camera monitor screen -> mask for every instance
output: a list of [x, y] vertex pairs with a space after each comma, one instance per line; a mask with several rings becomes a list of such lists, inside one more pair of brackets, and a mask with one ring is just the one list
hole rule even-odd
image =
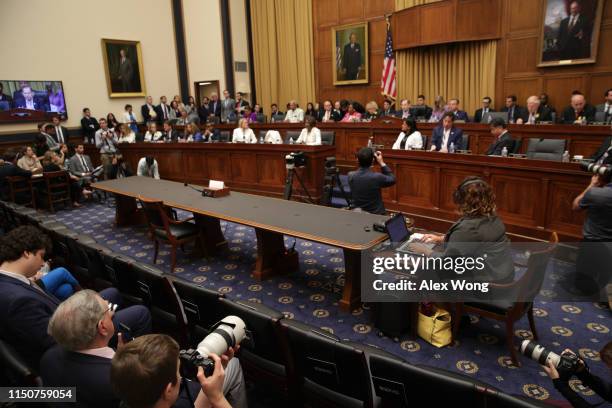
[[43, 120], [47, 120], [54, 116], [59, 115], [63, 121], [67, 118], [67, 112], [63, 85], [61, 81], [37, 81], [15, 80], [0, 80], [0, 122], [38, 121]]

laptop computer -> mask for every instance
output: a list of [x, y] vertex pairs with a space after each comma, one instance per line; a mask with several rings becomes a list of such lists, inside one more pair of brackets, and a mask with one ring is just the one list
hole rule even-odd
[[506, 112], [486, 112], [486, 113], [482, 115], [481, 122], [479, 123], [487, 123], [485, 124], [491, 123], [491, 121], [495, 118], [499, 118], [503, 119], [507, 122], [508, 117], [508, 113]]
[[[423, 234], [412, 233], [407, 229], [405, 218], [402, 213], [399, 213], [385, 221], [385, 226], [391, 242], [396, 246], [395, 251], [408, 253], [412, 253], [409, 248], [409, 244], [416, 241], [419, 241]], [[421, 243], [431, 249], [436, 245], [432, 243]]]

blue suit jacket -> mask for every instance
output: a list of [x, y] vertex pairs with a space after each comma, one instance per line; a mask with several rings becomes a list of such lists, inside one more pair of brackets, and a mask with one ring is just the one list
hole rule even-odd
[[[456, 149], [463, 149], [463, 133], [462, 129], [452, 127], [450, 133], [446, 148], [450, 150], [451, 143], [454, 143]], [[434, 129], [432, 135], [432, 146], [435, 146], [437, 151], [441, 150], [441, 146], [444, 134], [443, 126], [439, 126]]]
[[351, 189], [352, 201], [352, 206], [361, 208], [363, 210], [375, 214], [385, 214], [386, 212], [382, 199], [381, 188], [392, 186], [397, 181], [389, 166], [381, 167], [381, 173], [373, 171], [369, 168], [360, 167], [359, 169], [348, 174], [349, 185]]
[[15, 348], [19, 355], [23, 357], [31, 367], [37, 368], [42, 354], [48, 349], [55, 344], [54, 340], [47, 332], [48, 323], [52, 314], [60, 303], [56, 298], [46, 294], [40, 290], [17, 279], [0, 274], [0, 336]]
[[468, 114], [464, 111], [458, 110], [454, 115], [454, 119], [457, 120], [462, 120], [466, 122], [470, 121], [469, 120]]

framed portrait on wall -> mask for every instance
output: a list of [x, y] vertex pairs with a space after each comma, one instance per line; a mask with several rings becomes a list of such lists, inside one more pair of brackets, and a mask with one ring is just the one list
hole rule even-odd
[[604, 0], [544, 0], [543, 5], [543, 14], [544, 18], [540, 40], [540, 52], [539, 67], [593, 63], [597, 62], [596, 60]]
[[103, 39], [101, 41], [105, 73], [109, 97], [114, 98], [144, 96], [146, 92], [145, 85], [140, 42], [134, 41]]
[[368, 23], [363, 23], [340, 26], [332, 28], [332, 49], [333, 81], [334, 85], [338, 85], [361, 84], [369, 82], [368, 51]]

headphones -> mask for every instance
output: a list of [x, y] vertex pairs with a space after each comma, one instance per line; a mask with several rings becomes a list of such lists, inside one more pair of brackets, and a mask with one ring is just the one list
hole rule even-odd
[[466, 187], [473, 184], [482, 183], [487, 185], [486, 181], [480, 177], [476, 177], [478, 178], [464, 180], [456, 189], [453, 193], [453, 202], [458, 205], [463, 203], [465, 197], [466, 191]]

